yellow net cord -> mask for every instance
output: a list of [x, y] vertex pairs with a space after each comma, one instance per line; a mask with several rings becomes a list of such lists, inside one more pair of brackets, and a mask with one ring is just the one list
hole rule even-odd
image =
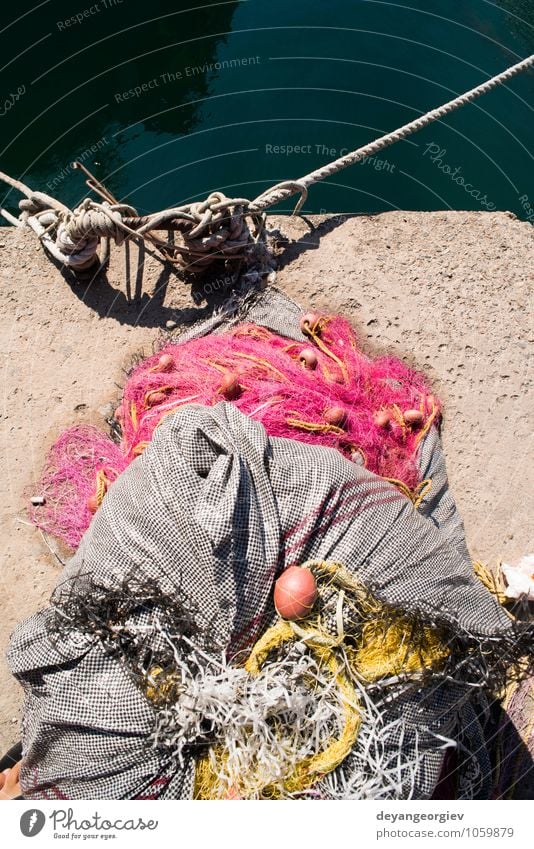
[[[293, 774], [283, 780], [283, 791], [277, 786], [261, 783], [261, 764], [253, 776], [238, 776], [233, 793], [225, 793], [224, 798], [247, 798], [254, 794], [264, 798], [278, 798], [305, 790], [314, 784], [319, 778], [337, 768], [351, 751], [356, 741], [361, 722], [361, 710], [353, 681], [355, 675], [360, 681], [371, 682], [392, 676], [420, 674], [426, 669], [435, 668], [447, 659], [449, 651], [437, 630], [414, 623], [407, 615], [394, 615], [368, 593], [349, 571], [339, 564], [322, 561], [315, 561], [303, 565], [313, 569], [317, 579], [327, 580], [339, 587], [341, 599], [346, 592], [366, 619], [359, 635], [349, 636], [346, 640], [341, 625], [341, 633], [336, 637], [324, 630], [317, 617], [298, 623], [280, 620], [259, 639], [245, 664], [245, 669], [253, 676], [259, 675], [270, 654], [292, 640], [299, 639], [304, 641], [322, 668], [329, 672], [341, 695], [345, 713], [341, 734], [327, 745], [323, 751], [297, 764]], [[221, 798], [221, 790], [217, 773], [223, 770], [226, 759], [224, 751], [219, 746], [198, 760], [195, 781], [194, 799]]]
[[[321, 666], [329, 672], [341, 695], [345, 711], [343, 728], [339, 737], [335, 739], [321, 752], [298, 763], [292, 775], [283, 781], [285, 793], [289, 794], [305, 790], [317, 781], [319, 776], [328, 773], [337, 767], [349, 754], [356, 740], [361, 721], [359, 706], [355, 690], [347, 671], [339, 663], [332, 649], [316, 642], [314, 638], [317, 633], [312, 629], [307, 630], [307, 644]], [[259, 675], [263, 665], [270, 653], [298, 637], [290, 623], [281, 619], [261, 637], [254, 647], [245, 665], [246, 672], [254, 676]], [[195, 778], [195, 798], [200, 799], [217, 798], [217, 776], [207, 755], [199, 761]], [[276, 786], [261, 783], [261, 766], [259, 763], [256, 776], [240, 776], [239, 785], [239, 795], [246, 797], [257, 788], [260, 792], [262, 798], [281, 798], [280, 790]], [[220, 765], [224, 764], [224, 753], [217, 749], [214, 754]]]
[[154, 666], [149, 669], [145, 687], [145, 696], [157, 707], [165, 706], [172, 703], [179, 697], [181, 680], [179, 675], [174, 672], [166, 672], [161, 666]]
[[138, 415], [137, 408], [134, 402], [131, 402], [130, 409], [130, 416], [133, 428], [136, 430], [138, 426]]
[[407, 618], [390, 621], [376, 619], [365, 624], [362, 631], [360, 648], [354, 650], [348, 649], [349, 661], [353, 669], [367, 682], [373, 682], [385, 677], [417, 673], [437, 667], [439, 663], [447, 658], [449, 651], [437, 632], [429, 627], [416, 626]]
[[[426, 419], [424, 425], [418, 433], [416, 440], [416, 446], [418, 446], [430, 429], [430, 428], [439, 415], [440, 411], [439, 406], [433, 400], [432, 405], [432, 410], [430, 414]], [[424, 414], [424, 406], [422, 400], [421, 405], [421, 410]]]
[[336, 363], [340, 369], [345, 383], [349, 383], [349, 377], [346, 365], [326, 344], [321, 337], [321, 330], [332, 320], [332, 316], [320, 316], [316, 322], [312, 325], [308, 324], [302, 327], [302, 332], [311, 338], [315, 344], [322, 352]]
[[161, 393], [166, 393], [174, 388], [170, 385], [165, 385], [149, 391], [145, 394], [143, 403], [143, 407], [146, 411], [151, 405], [151, 401], [152, 397]]
[[411, 501], [415, 509], [419, 508], [423, 500], [430, 490], [432, 485], [432, 479], [426, 479], [422, 481], [412, 490], [401, 480], [387, 477], [385, 480], [394, 485]]
[[99, 470], [96, 475], [96, 488], [95, 495], [98, 508], [101, 506], [105, 496], [108, 488], [112, 481], [109, 480], [103, 470]]
[[308, 432], [325, 433], [335, 433], [343, 436], [346, 432], [343, 429], [331, 424], [320, 424], [309, 422], [296, 418], [291, 417], [286, 419], [286, 423], [291, 426]]
[[507, 598], [505, 591], [504, 583], [499, 565], [496, 572], [494, 573], [480, 561], [473, 562], [473, 568], [476, 575], [482, 583], [495, 597], [500, 604], [505, 604]]

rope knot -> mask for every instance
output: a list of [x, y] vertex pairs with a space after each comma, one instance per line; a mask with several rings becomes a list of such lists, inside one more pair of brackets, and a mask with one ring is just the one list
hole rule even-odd
[[135, 209], [128, 205], [105, 202], [96, 202], [86, 197], [74, 210], [59, 210], [54, 221], [57, 226], [55, 246], [65, 264], [80, 269], [92, 265], [97, 257], [97, 251], [101, 238], [112, 238], [118, 245], [122, 244], [129, 228], [124, 225], [123, 218], [137, 214]]
[[216, 191], [211, 193], [204, 201], [191, 203], [179, 209], [180, 217], [176, 221], [179, 237], [175, 247], [180, 264], [187, 267], [187, 271], [200, 272], [217, 260], [227, 263], [238, 263], [249, 261], [254, 249], [264, 235], [265, 225], [265, 215], [259, 212], [251, 212], [249, 200], [241, 198], [228, 198], [221, 192]]

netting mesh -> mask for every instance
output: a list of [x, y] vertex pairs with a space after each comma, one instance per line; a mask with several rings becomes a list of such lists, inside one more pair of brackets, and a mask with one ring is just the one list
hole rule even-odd
[[[366, 632], [346, 601], [354, 581], [421, 635], [438, 632], [444, 665], [429, 663], [394, 674], [386, 666], [376, 679], [364, 681], [361, 665], [349, 679], [358, 701], [358, 729], [350, 754], [324, 778], [295, 793], [316, 798], [429, 798], [435, 789], [446, 749], [456, 747], [464, 765], [459, 794], [464, 798], [488, 796], [491, 776], [479, 716], [472, 705], [505, 682], [510, 668], [532, 660], [532, 632], [515, 624], [473, 573], [460, 520], [449, 489], [439, 434], [432, 425], [416, 450], [417, 476], [432, 480], [417, 509], [405, 492], [334, 448], [268, 434], [263, 424], [244, 414], [234, 402], [221, 401], [213, 406], [191, 402], [163, 418], [146, 448], [113, 482], [62, 576], [50, 606], [19, 625], [12, 639], [8, 662], [25, 689], [22, 786], [27, 798], [192, 798], [198, 765], [215, 749], [226, 726], [217, 707], [237, 682], [256, 641], [277, 622], [272, 593], [275, 579], [287, 565], [315, 560], [341, 564], [351, 579], [337, 596], [324, 596], [323, 634], [336, 640], [341, 630], [362, 635]], [[282, 694], [290, 679], [295, 682], [290, 712], [311, 707], [295, 666], [301, 657], [304, 680], [315, 674], [324, 693], [337, 684], [337, 673], [324, 677], [309, 656], [307, 637], [297, 635], [287, 655], [275, 653], [265, 660], [265, 680]], [[284, 329], [284, 337], [302, 341], [293, 306], [271, 292], [252, 305], [248, 318]], [[320, 716], [332, 733], [339, 733], [339, 694], [331, 693]], [[192, 337], [233, 325], [220, 317], [196, 329]], [[374, 628], [382, 657], [390, 631]], [[342, 645], [328, 643], [336, 664], [343, 662]], [[191, 716], [191, 696], [201, 700], [205, 710]]]
[[38, 527], [53, 534], [73, 550], [77, 547], [90, 522], [97, 505], [90, 500], [95, 497], [99, 484], [106, 487], [127, 467], [127, 460], [118, 446], [98, 428], [86, 425], [69, 428], [61, 435], [48, 454], [46, 465], [38, 486], [40, 495], [44, 498], [45, 504], [30, 508], [30, 517]]
[[121, 426], [123, 439], [119, 448], [95, 428], [69, 428], [52, 448], [40, 489], [46, 499], [45, 508], [32, 509], [32, 521], [75, 549], [109, 486], [123, 469], [144, 450], [165, 417], [191, 402], [211, 406], [224, 399], [264, 426], [268, 434], [331, 447], [383, 477], [396, 479], [412, 490], [420, 481], [415, 452], [423, 435], [439, 415], [439, 404], [422, 376], [393, 357], [369, 358], [362, 353], [350, 324], [339, 317], [314, 315], [303, 323], [308, 340], [300, 343], [256, 324], [243, 323], [221, 335], [211, 335], [168, 346], [136, 365], [128, 379], [115, 415]]

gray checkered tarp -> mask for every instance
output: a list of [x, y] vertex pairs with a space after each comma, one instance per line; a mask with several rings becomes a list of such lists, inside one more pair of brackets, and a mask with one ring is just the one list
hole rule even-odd
[[[34, 615], [16, 629], [9, 649], [9, 664], [25, 690], [22, 786], [26, 798], [190, 798], [195, 765], [191, 757], [179, 766], [167, 749], [146, 747], [156, 711], [133, 681], [122, 661], [106, 652], [98, 638], [75, 626], [60, 641], [52, 636], [65, 587], [98, 585], [114, 592], [132, 573], [139, 582], [155, 581], [165, 596], [183, 595], [189, 599], [196, 623], [219, 645], [244, 650], [276, 619], [271, 596], [275, 577], [286, 565], [316, 558], [341, 562], [384, 600], [434, 620], [437, 614], [452, 627], [482, 638], [510, 634], [510, 620], [473, 574], [460, 520], [448, 488], [439, 435], [433, 428], [419, 451], [422, 475], [433, 479], [432, 489], [418, 512], [395, 487], [330, 449], [267, 436], [262, 425], [247, 418], [228, 402], [208, 408], [193, 404], [166, 418], [145, 451], [110, 488], [78, 550], [65, 569], [56, 592], [56, 605]], [[441, 737], [454, 736], [469, 692], [461, 683], [441, 683], [407, 695], [398, 704], [383, 710], [385, 720], [402, 715], [403, 731], [387, 744], [423, 753], [415, 774], [398, 795], [428, 799], [436, 783], [443, 757]], [[248, 318], [295, 336], [296, 307], [271, 291], [251, 309]], [[324, 782], [323, 796], [336, 796], [335, 783]], [[140, 611], [136, 616], [149, 624], [151, 613]], [[483, 767], [478, 794], [485, 794]], [[350, 757], [340, 770], [350, 771]]]

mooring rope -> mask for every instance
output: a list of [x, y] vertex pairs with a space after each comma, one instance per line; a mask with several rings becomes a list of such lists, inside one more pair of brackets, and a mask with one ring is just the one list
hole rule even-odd
[[[74, 211], [45, 193], [33, 191], [20, 181], [0, 172], [0, 179], [26, 196], [19, 203], [21, 224], [30, 226], [42, 241], [44, 246], [58, 261], [77, 270], [88, 268], [99, 262], [97, 251], [101, 237], [119, 244], [126, 239], [149, 241], [165, 259], [193, 272], [200, 272], [217, 260], [225, 262], [227, 267], [247, 268], [251, 279], [269, 274], [276, 265], [266, 246], [265, 209], [300, 193], [300, 197], [293, 214], [298, 214], [307, 199], [309, 187], [409, 136], [495, 88], [534, 65], [534, 53], [528, 57], [463, 94], [428, 112], [401, 127], [298, 179], [284, 181], [264, 191], [252, 201], [244, 198], [228, 198], [221, 192], [212, 192], [205, 200], [167, 209], [141, 217], [132, 206], [120, 203], [79, 161], [72, 166], [83, 170], [87, 178], [87, 185], [101, 197], [101, 202], [86, 198]], [[156, 231], [174, 231], [178, 238], [162, 239]], [[0, 213], [12, 224], [20, 223], [7, 211], [0, 207]]]
[[311, 185], [329, 178], [343, 169], [379, 152], [388, 146], [402, 140], [455, 110], [469, 103], [520, 73], [534, 65], [534, 54], [533, 54], [504, 71], [465, 93], [430, 111], [397, 129], [322, 167], [295, 181], [294, 188], [280, 184], [266, 191], [253, 201], [250, 208], [262, 210], [292, 196], [301, 189], [304, 193], [295, 211], [299, 211], [307, 195], [307, 190]]

